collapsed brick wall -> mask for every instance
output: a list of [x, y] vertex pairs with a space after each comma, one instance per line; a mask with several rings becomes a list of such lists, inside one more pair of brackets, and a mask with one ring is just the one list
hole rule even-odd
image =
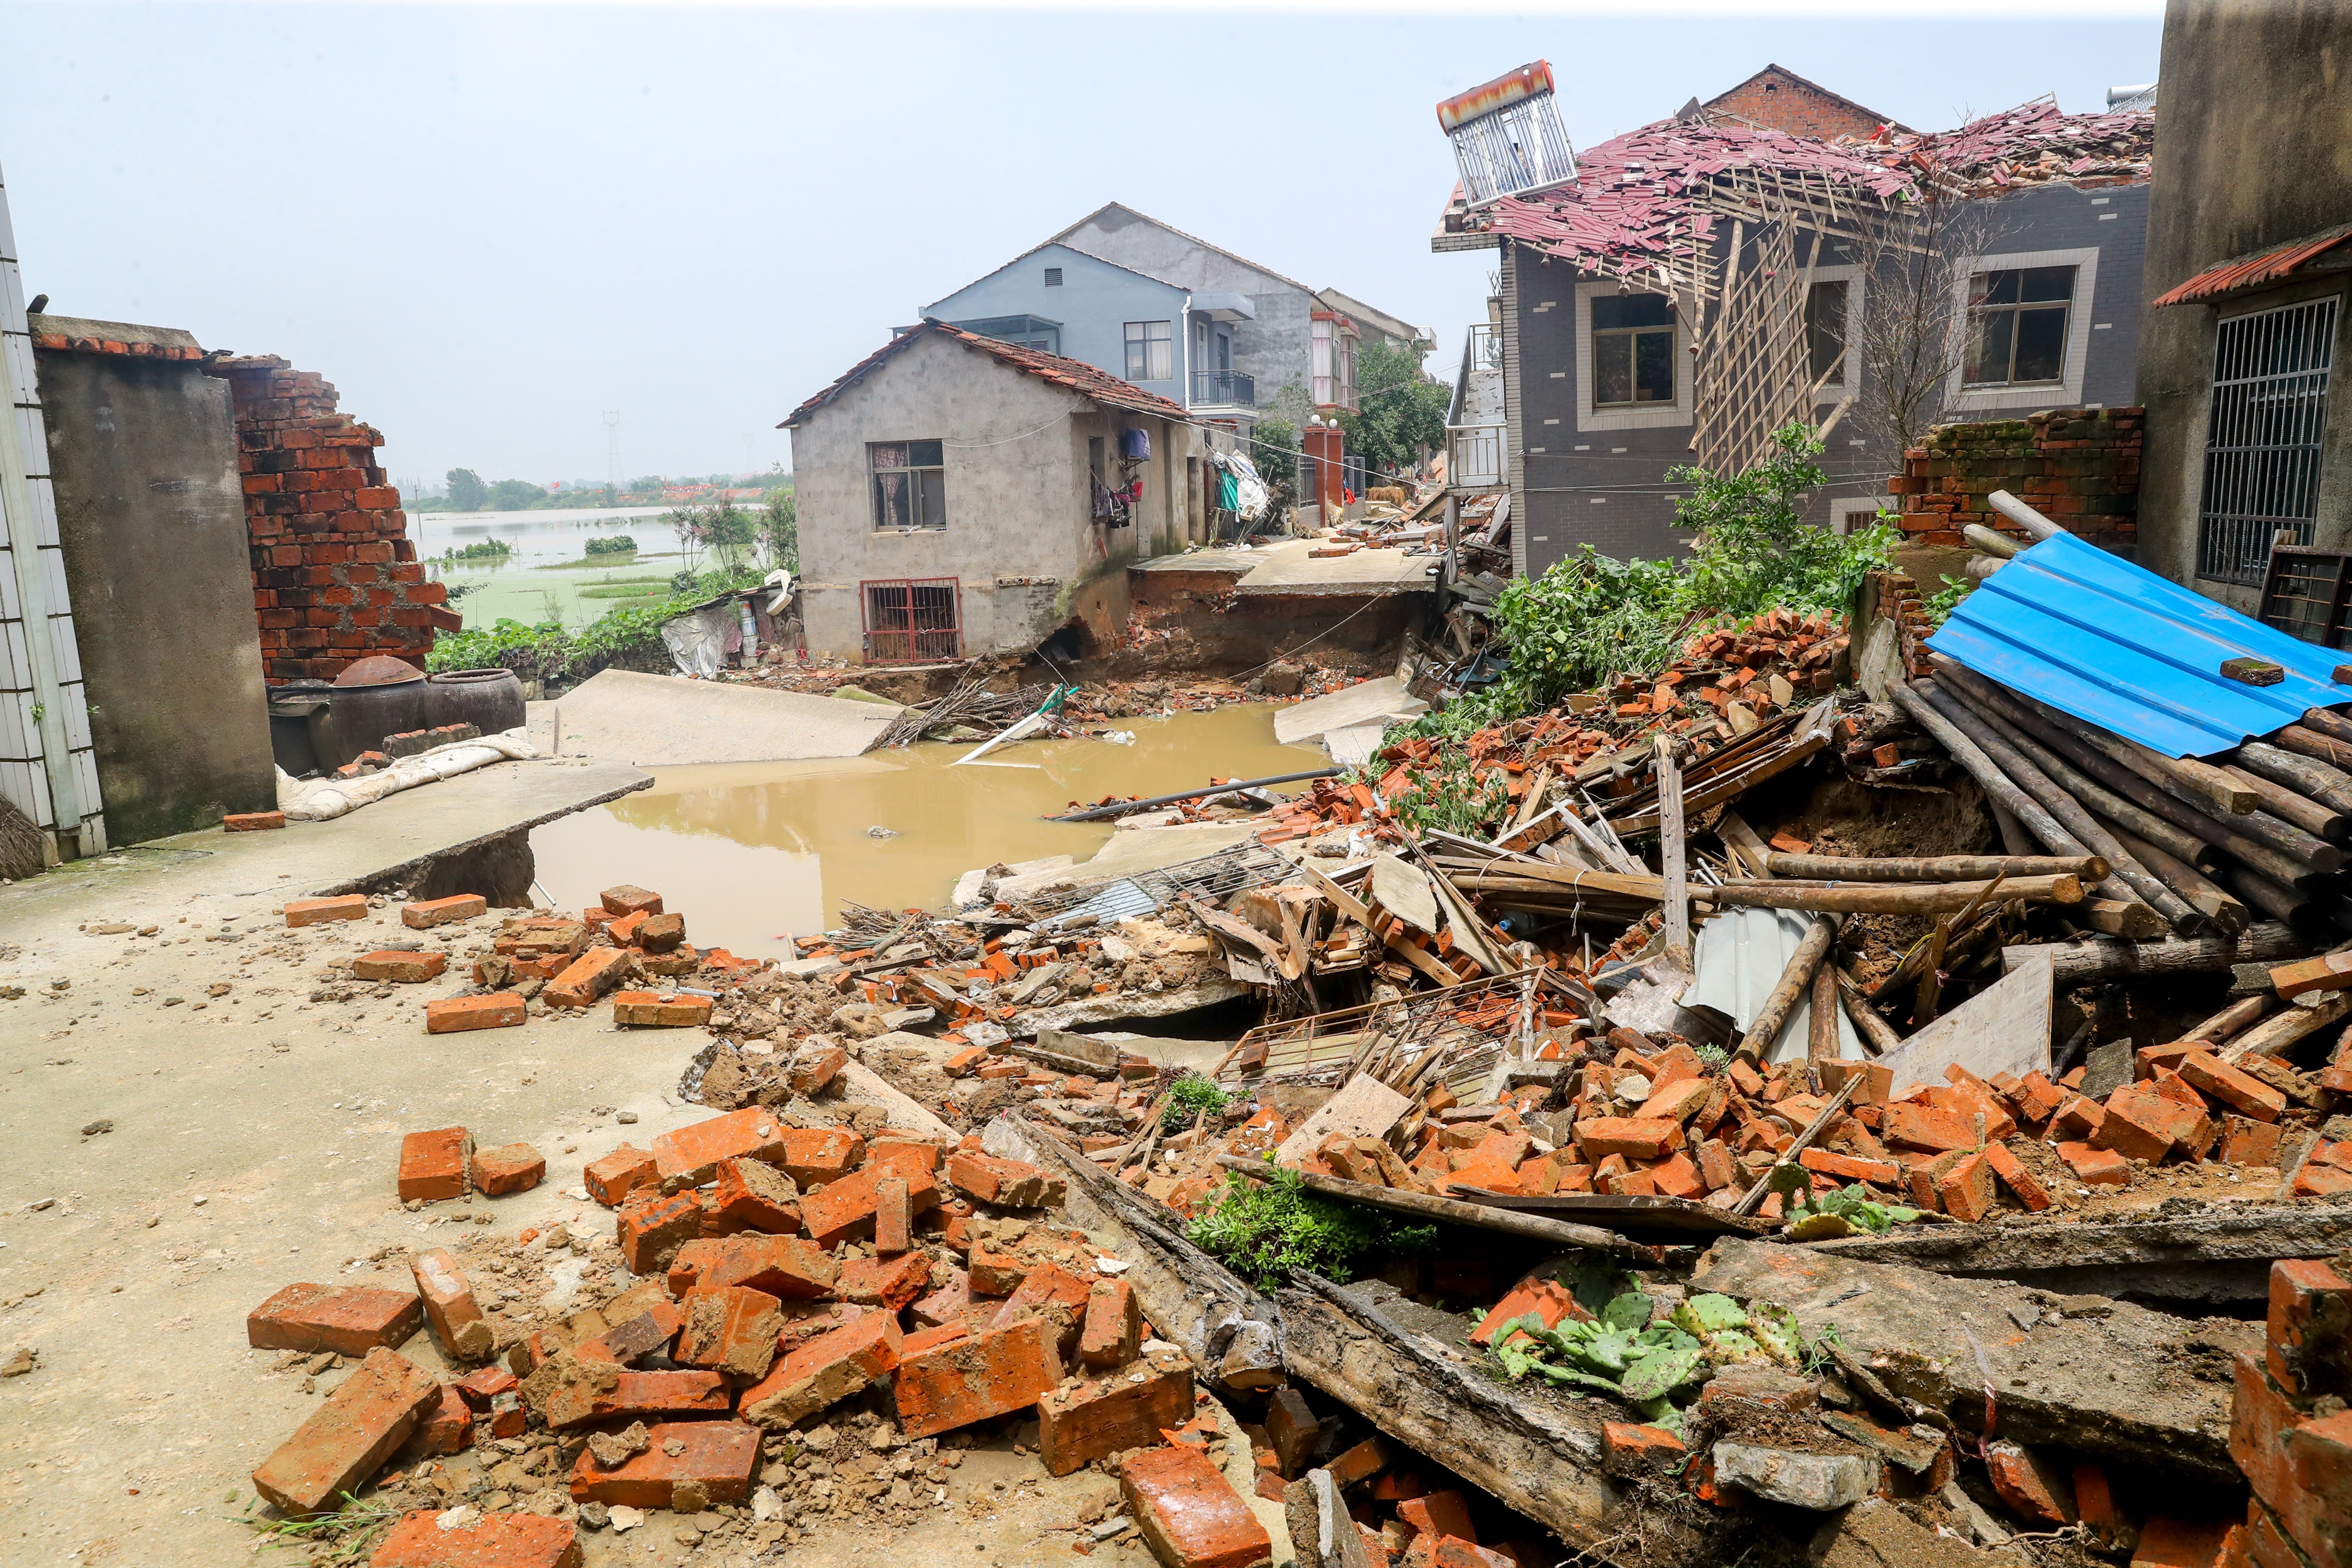
[[427, 582], [406, 531], [400, 497], [372, 457], [383, 436], [336, 409], [337, 390], [314, 373], [298, 372], [274, 355], [216, 360], [211, 367], [231, 384], [266, 680], [275, 684], [303, 678], [331, 679], [352, 661], [372, 654], [389, 654], [422, 668], [438, 630], [457, 630], [462, 619], [446, 608], [444, 585]]
[[2077, 535], [2105, 549], [2129, 554], [2136, 545], [2137, 498], [2144, 430], [2142, 408], [2049, 410], [2022, 419], [1938, 426], [1920, 447], [1906, 450], [1903, 472], [1888, 482], [1901, 511], [1900, 526], [1912, 543], [1958, 546], [1964, 542], [1960, 531], [1974, 522], [2023, 538], [2023, 532], [1990, 507], [1985, 498], [1994, 490], [2007, 490]]

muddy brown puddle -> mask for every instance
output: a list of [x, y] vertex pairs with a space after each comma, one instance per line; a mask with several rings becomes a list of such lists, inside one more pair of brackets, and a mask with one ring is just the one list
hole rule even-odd
[[[532, 830], [540, 883], [559, 907], [585, 908], [603, 888], [627, 881], [661, 891], [667, 907], [687, 915], [690, 941], [758, 957], [783, 955], [785, 934], [805, 936], [838, 923], [843, 900], [884, 909], [943, 908], [958, 876], [976, 867], [1062, 854], [1087, 859], [1114, 832], [1108, 824], [1057, 824], [1041, 818], [1108, 795], [1150, 796], [1205, 784], [1213, 777], [1247, 778], [1303, 771], [1328, 764], [1320, 747], [1281, 746], [1273, 739], [1273, 705], [1255, 703], [1119, 722], [1136, 737], [1129, 746], [1087, 738], [1011, 743], [984, 760], [1035, 766], [950, 766], [980, 742], [933, 743], [849, 759], [661, 769], [652, 788]], [[893, 829], [896, 837], [870, 837], [873, 826]]]

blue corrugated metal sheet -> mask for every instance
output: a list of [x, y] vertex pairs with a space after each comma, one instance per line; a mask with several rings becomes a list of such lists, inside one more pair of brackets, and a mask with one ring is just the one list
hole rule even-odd
[[[2303, 642], [2070, 535], [2059, 535], [2026, 549], [1963, 600], [1927, 646], [1973, 671], [2171, 757], [2210, 755], [2296, 721], [2306, 710], [2352, 701], [2352, 689], [2333, 683], [2332, 671], [2351, 655]], [[2221, 676], [2221, 664], [2240, 656], [2280, 664], [2288, 673], [2280, 684], [2255, 688]]]

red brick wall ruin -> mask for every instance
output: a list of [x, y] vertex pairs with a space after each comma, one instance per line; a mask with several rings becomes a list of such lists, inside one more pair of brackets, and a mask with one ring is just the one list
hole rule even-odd
[[1778, 70], [1767, 70], [1703, 105], [1706, 110], [1719, 111], [1757, 125], [1791, 134], [1829, 140], [1845, 134], [1866, 140], [1873, 135], [1883, 120], [1861, 107], [1822, 90], [1801, 79]]
[[2144, 422], [2141, 408], [2047, 410], [2026, 418], [1937, 426], [1921, 447], [1906, 451], [1903, 473], [1888, 481], [1908, 542], [1958, 546], [1963, 527], [1974, 522], [2022, 538], [2022, 531], [1990, 508], [1985, 498], [1993, 490], [2007, 490], [2078, 536], [2106, 549], [2128, 554], [2136, 544], [2137, 497]]
[[337, 391], [315, 374], [293, 371], [282, 358], [257, 356], [214, 361], [213, 369], [231, 383], [266, 680], [275, 685], [301, 677], [331, 679], [353, 659], [387, 653], [422, 668], [437, 630], [457, 630], [461, 617], [445, 608], [443, 585], [427, 582], [406, 531], [399, 495], [372, 457], [383, 436], [336, 409]]

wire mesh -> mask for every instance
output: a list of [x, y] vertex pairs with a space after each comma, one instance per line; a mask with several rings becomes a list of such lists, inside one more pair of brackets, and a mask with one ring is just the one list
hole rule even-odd
[[2221, 321], [2217, 330], [2210, 411], [2199, 521], [2198, 574], [2200, 578], [2259, 587], [2273, 542], [2308, 544], [2312, 540], [2338, 300], [2333, 296]]

